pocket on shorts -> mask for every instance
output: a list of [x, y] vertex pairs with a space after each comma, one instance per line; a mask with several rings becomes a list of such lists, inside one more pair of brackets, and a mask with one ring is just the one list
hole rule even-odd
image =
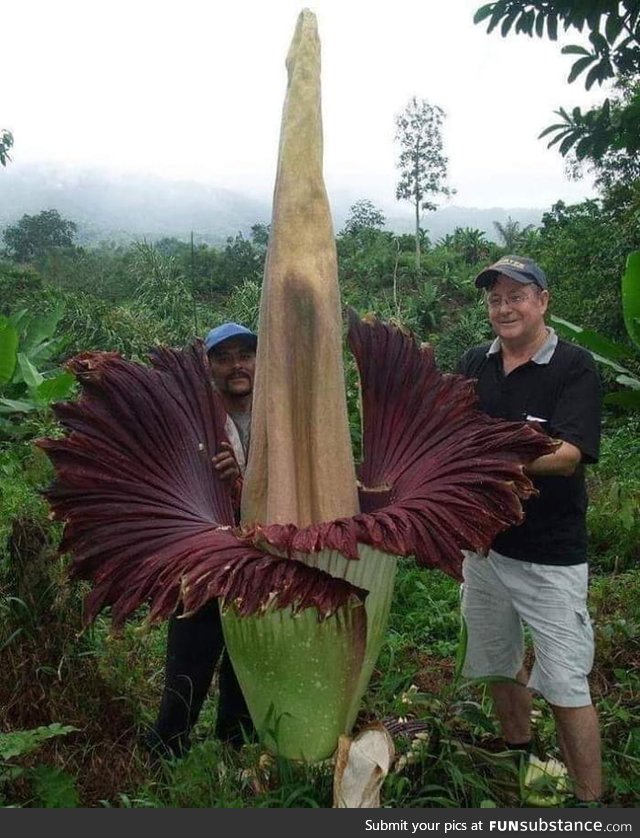
[[578, 654], [578, 658], [582, 660], [587, 674], [591, 671], [594, 659], [594, 635], [592, 622], [586, 607], [576, 609], [575, 613], [577, 618], [580, 631], [583, 638], [583, 646], [581, 650], [582, 654]]

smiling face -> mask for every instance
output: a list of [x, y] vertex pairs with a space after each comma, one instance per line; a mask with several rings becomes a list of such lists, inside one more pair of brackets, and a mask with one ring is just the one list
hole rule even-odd
[[244, 338], [238, 337], [223, 341], [209, 353], [209, 359], [212, 380], [216, 388], [221, 395], [228, 410], [235, 410], [242, 411], [247, 409], [253, 389], [256, 353], [250, 342]]
[[541, 290], [535, 283], [523, 284], [501, 274], [497, 278], [487, 293], [487, 302], [490, 321], [495, 333], [506, 346], [525, 347], [536, 342], [545, 330], [544, 316], [547, 309], [549, 296], [547, 290]]

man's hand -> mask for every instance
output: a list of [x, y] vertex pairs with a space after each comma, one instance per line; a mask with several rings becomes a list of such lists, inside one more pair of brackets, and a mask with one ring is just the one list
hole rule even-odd
[[222, 442], [220, 448], [222, 449], [212, 459], [212, 463], [221, 480], [226, 482], [233, 483], [241, 476], [239, 467], [232, 448], [231, 444], [227, 442]]
[[570, 476], [574, 473], [582, 458], [582, 454], [579, 448], [571, 443], [562, 441], [558, 448], [553, 453], [539, 457], [525, 466], [525, 472], [530, 475], [549, 476]]

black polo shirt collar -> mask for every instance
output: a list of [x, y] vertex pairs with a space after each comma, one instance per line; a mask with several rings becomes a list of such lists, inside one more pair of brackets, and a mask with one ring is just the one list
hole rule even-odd
[[[554, 329], [550, 327], [547, 327], [548, 336], [546, 340], [537, 352], [531, 357], [530, 361], [537, 364], [542, 365], [548, 364], [551, 360], [558, 344], [558, 337]], [[486, 354], [488, 358], [493, 355], [500, 353], [502, 348], [500, 338], [496, 337], [490, 346]]]

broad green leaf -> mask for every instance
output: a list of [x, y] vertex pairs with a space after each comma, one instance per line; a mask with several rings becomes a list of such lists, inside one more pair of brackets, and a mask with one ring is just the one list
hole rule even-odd
[[630, 409], [640, 410], [640, 390], [628, 390], [614, 393], [610, 393], [605, 396], [604, 401], [607, 404], [615, 405]]
[[549, 14], [547, 18], [547, 29], [548, 35], [550, 40], [557, 40], [557, 16], [554, 12], [554, 14]]
[[55, 376], [44, 380], [37, 389], [37, 395], [43, 402], [48, 403], [60, 400], [66, 398], [70, 393], [75, 383], [75, 378], [72, 373], [62, 372]]
[[29, 388], [36, 390], [44, 380], [43, 376], [31, 362], [25, 353], [19, 352], [17, 356], [17, 360], [21, 372], [22, 378]]
[[594, 46], [597, 52], [600, 53], [606, 52], [608, 48], [607, 40], [599, 31], [594, 31], [589, 35], [589, 39]]
[[624, 25], [624, 19], [613, 11], [611, 11], [606, 15], [605, 22], [605, 30], [606, 38], [609, 44], [612, 45], [621, 33]]
[[580, 55], [587, 56], [591, 54], [587, 49], [582, 46], [576, 45], [569, 45], [562, 48], [561, 51], [562, 54], [575, 54]]
[[597, 360], [607, 364], [622, 373], [630, 372], [625, 368], [618, 365], [614, 361], [625, 360], [634, 357], [632, 350], [622, 344], [613, 341], [595, 332], [583, 328], [566, 320], [552, 315], [550, 319], [560, 334], [570, 338], [599, 356]]
[[558, 148], [559, 153], [563, 156], [565, 156], [573, 146], [576, 142], [577, 138], [577, 134], [575, 132], [571, 132], [566, 136], [560, 144]]
[[640, 251], [634, 251], [627, 257], [626, 270], [622, 280], [622, 300], [624, 321], [628, 333], [635, 345], [640, 349]]
[[7, 733], [0, 733], [0, 759], [6, 760], [29, 753], [35, 750], [45, 741], [53, 737], [64, 735], [77, 730], [77, 727], [55, 723], [49, 725], [27, 730], [12, 731]]
[[12, 378], [15, 369], [17, 357], [17, 351], [19, 339], [18, 334], [14, 326], [4, 318], [4, 322], [0, 322], [0, 386], [9, 382]]
[[616, 377], [617, 384], [618, 383], [635, 390], [640, 390], [640, 379], [629, 375], [622, 374]]
[[585, 80], [585, 87], [588, 91], [597, 82], [601, 84], [608, 75], [606, 62], [600, 61], [589, 71]]
[[473, 18], [473, 23], [477, 24], [492, 14], [493, 7], [493, 3], [491, 3], [483, 6], [476, 11]]
[[501, 33], [502, 37], [506, 37], [508, 34], [513, 24], [518, 16], [518, 12], [517, 10], [511, 11], [506, 15], [504, 16], [501, 28]]
[[29, 357], [32, 362], [38, 364], [47, 361], [51, 356], [60, 352], [69, 339], [69, 336], [59, 336], [42, 342], [34, 346], [29, 352]]
[[591, 354], [595, 361], [604, 365], [608, 366], [617, 372], [621, 374], [621, 376], [628, 374], [630, 371], [613, 361], [597, 353], [590, 349]]
[[15, 400], [4, 398], [0, 398], [0, 414], [19, 413], [28, 413], [39, 409], [43, 406], [41, 404], [32, 400]]
[[[557, 123], [547, 127], [538, 135], [538, 139], [542, 138], [548, 135], [553, 132], [558, 131], [568, 131], [567, 126], [563, 123]], [[554, 139], [550, 145], [560, 140], [560, 136]]]
[[44, 808], [75, 808], [79, 806], [79, 795], [75, 787], [75, 778], [68, 773], [56, 767], [48, 765], [42, 765], [36, 767], [31, 774], [31, 779], [38, 803]]
[[29, 318], [29, 313], [27, 309], [24, 309], [17, 312], [10, 316], [9, 320], [14, 326], [19, 333], [21, 328], [24, 324]]
[[567, 80], [568, 84], [572, 82], [591, 64], [598, 58], [589, 54], [587, 56], [580, 58], [574, 62]]
[[[29, 435], [34, 435], [28, 423], [17, 423], [0, 415], [0, 428], [0, 432], [13, 439], [22, 439]], [[7, 645], [14, 635], [11, 635], [8, 641], [5, 641], [0, 649], [0, 652]], [[0, 409], [0, 414], [2, 413], [1, 407]]]
[[34, 317], [29, 324], [23, 339], [22, 344], [25, 352], [29, 353], [33, 349], [44, 341], [51, 339], [55, 331], [64, 311], [64, 303], [59, 303], [50, 311], [40, 317]]

